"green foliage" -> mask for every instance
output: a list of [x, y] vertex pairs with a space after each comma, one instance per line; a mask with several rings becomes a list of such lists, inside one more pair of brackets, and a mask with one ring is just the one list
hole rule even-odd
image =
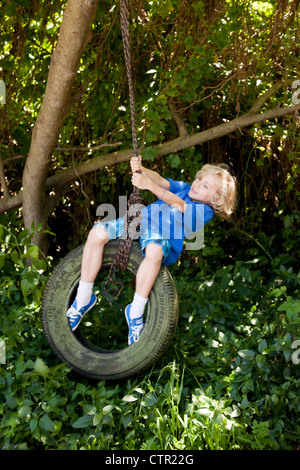
[[[224, 123], [250, 109], [256, 99], [278, 81], [296, 79], [298, 72], [299, 23], [296, 2], [192, 1], [169, 0], [146, 2], [142, 11], [138, 1], [130, 2], [132, 67], [134, 80], [139, 139], [145, 164], [167, 177], [191, 181], [202, 163], [215, 161], [229, 163], [240, 182], [240, 201], [236, 217], [231, 223], [213, 221], [205, 232], [205, 244], [201, 251], [183, 253], [179, 263], [171, 268], [180, 296], [181, 312], [177, 333], [167, 353], [152, 369], [134, 379], [116, 384], [93, 382], [78, 376], [55, 358], [45, 339], [40, 319], [42, 293], [49, 273], [58, 259], [83, 240], [91, 224], [89, 203], [117, 203], [119, 195], [128, 194], [132, 188], [127, 163], [83, 177], [68, 189], [49, 222], [57, 240], [49, 247], [54, 260], [43, 257], [22, 225], [19, 214], [2, 215], [0, 222], [0, 295], [0, 448], [13, 449], [186, 449], [299, 449], [299, 338], [299, 247], [298, 120], [296, 116], [277, 118], [193, 148], [159, 158], [152, 146], [175, 139], [179, 133], [168, 104], [172, 101], [190, 134]], [[12, 194], [21, 190], [25, 154], [29, 151], [32, 129], [42, 101], [51, 57], [54, 50], [65, 4], [62, 0], [37, 2], [9, 0], [0, 11], [2, 43], [0, 77], [6, 83], [6, 105], [1, 105], [1, 154], [7, 183]], [[99, 146], [91, 155], [98, 156], [108, 151], [101, 144], [116, 144], [117, 149], [131, 147], [130, 112], [117, 5], [102, 0], [99, 5], [91, 39], [82, 57], [72, 95], [72, 105], [61, 131], [58, 144], [75, 152], [54, 151], [51, 171], [55, 172], [92, 157], [76, 151], [76, 147]], [[291, 105], [291, 89], [272, 96], [271, 107]]]
[[[179, 264], [170, 268], [179, 290], [181, 309], [180, 320], [174, 340], [163, 358], [150, 370], [133, 379], [118, 383], [94, 382], [79, 376], [57, 360], [46, 342], [40, 321], [41, 295], [47, 276], [40, 270], [34, 287], [22, 292], [21, 281], [31, 279], [31, 270], [24, 271], [27, 255], [27, 234], [2, 227], [2, 240], [6, 245], [5, 257], [1, 265], [2, 275], [0, 314], [0, 336], [6, 347], [5, 361], [0, 361], [0, 447], [8, 449], [26, 449], [177, 450], [215, 449], [234, 450], [289, 449], [298, 448], [300, 425], [295, 418], [300, 412], [299, 388], [300, 380], [299, 365], [293, 356], [296, 341], [299, 337], [299, 275], [295, 259], [287, 254], [282, 254], [270, 260], [260, 246], [254, 243], [255, 258], [242, 256], [243, 250], [239, 251], [239, 256], [228, 259], [224, 247], [231, 234], [224, 235], [223, 229], [214, 224], [207, 235], [203, 249], [199, 252], [184, 252]], [[31, 250], [34, 263], [38, 261], [36, 249]]]
[[41, 230], [40, 225], [32, 230], [24, 229], [19, 230], [13, 227], [12, 225], [8, 227], [0, 224], [0, 241], [1, 245], [0, 258], [1, 279], [0, 284], [1, 297], [5, 300], [19, 301], [22, 297], [27, 305], [29, 301], [27, 297], [31, 296], [33, 301], [39, 304], [42, 296], [43, 286], [48, 269], [48, 261], [36, 245], [32, 245], [32, 239], [35, 233]]
[[[146, 2], [141, 11], [140, 1], [134, 0], [130, 3], [131, 56], [137, 116], [139, 143], [143, 145], [143, 157], [148, 165], [158, 165], [159, 169], [177, 176], [181, 172], [188, 180], [205, 161], [224, 161], [231, 165], [241, 184], [240, 227], [245, 230], [244, 216], [254, 212], [252, 226], [255, 232], [263, 225], [272, 224], [275, 212], [298, 206], [300, 197], [297, 191], [297, 145], [296, 134], [299, 123], [295, 117], [279, 118], [275, 121], [263, 123], [206, 145], [169, 155], [158, 160], [152, 146], [175, 139], [179, 134], [169, 106], [171, 100], [190, 134], [213, 127], [233, 119], [240, 113], [249, 111], [255, 100], [277, 82], [296, 80], [298, 75], [297, 48], [299, 35], [298, 2], [240, 2], [226, 1], [206, 2], [202, 1], [184, 2], [180, 0]], [[83, 54], [72, 93], [72, 104], [61, 131], [57, 147], [66, 148], [70, 151], [55, 150], [50, 169], [51, 173], [107, 152], [106, 145], [115, 143], [118, 149], [131, 147], [130, 111], [119, 17], [119, 5], [103, 0], [98, 6], [92, 37]], [[21, 177], [32, 134], [32, 128], [40, 108], [46, 85], [51, 55], [55, 48], [66, 2], [60, 1], [20, 2], [9, 0], [0, 12], [2, 49], [1, 54], [0, 80], [4, 80], [7, 91], [7, 104], [1, 107], [0, 122], [2, 133], [0, 145], [8, 189], [13, 193], [21, 191]], [[51, 227], [63, 227], [62, 231], [76, 244], [89, 223], [87, 201], [110, 202], [118, 196], [118, 187], [125, 195], [132, 189], [127, 166], [115, 168], [82, 178], [79, 184], [71, 184], [51, 220]], [[292, 104], [292, 90], [275, 94], [267, 106], [287, 106]], [[97, 147], [92, 153], [76, 152], [77, 147]], [[59, 249], [67, 245], [67, 240], [57, 237]]]

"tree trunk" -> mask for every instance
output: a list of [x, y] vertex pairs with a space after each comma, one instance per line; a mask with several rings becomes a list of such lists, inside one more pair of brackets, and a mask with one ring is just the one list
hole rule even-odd
[[[44, 229], [47, 225], [48, 217], [53, 207], [51, 199], [48, 195], [46, 181], [53, 151], [57, 143], [59, 133], [67, 114], [70, 102], [71, 91], [75, 80], [81, 55], [90, 37], [92, 24], [99, 0], [69, 0], [64, 13], [56, 48], [52, 56], [44, 98], [33, 131], [31, 144], [23, 175], [23, 215], [25, 227], [30, 229], [40, 223]], [[44, 251], [46, 238], [40, 233], [35, 236], [34, 242]]]

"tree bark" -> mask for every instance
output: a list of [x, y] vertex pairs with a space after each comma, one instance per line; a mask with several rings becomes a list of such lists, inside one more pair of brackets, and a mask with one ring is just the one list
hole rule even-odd
[[[45, 93], [41, 108], [33, 130], [31, 144], [23, 175], [23, 215], [25, 227], [30, 229], [40, 223], [45, 228], [52, 205], [46, 190], [47, 186], [46, 181], [53, 151], [57, 143], [60, 130], [66, 117], [70, 102], [71, 91], [76, 77], [80, 58], [91, 33], [91, 27], [99, 0], [69, 0], [64, 13], [56, 48], [52, 56]], [[43, 250], [43, 235], [39, 234], [34, 240]]]

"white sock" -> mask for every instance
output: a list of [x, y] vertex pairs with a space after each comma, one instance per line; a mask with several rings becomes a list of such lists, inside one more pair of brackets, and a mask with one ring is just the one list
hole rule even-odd
[[78, 288], [76, 298], [77, 304], [77, 308], [79, 311], [81, 307], [87, 305], [89, 302], [91, 298], [94, 283], [90, 283], [84, 282], [80, 280]]
[[139, 295], [140, 294], [135, 293], [133, 301], [131, 305], [130, 314], [130, 318], [133, 319], [137, 318], [142, 317], [146, 305], [148, 300], [148, 298], [144, 298]]

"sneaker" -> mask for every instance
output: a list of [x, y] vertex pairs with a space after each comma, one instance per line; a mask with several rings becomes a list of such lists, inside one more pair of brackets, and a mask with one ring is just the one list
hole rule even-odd
[[90, 300], [88, 304], [84, 306], [79, 310], [77, 310], [77, 305], [76, 298], [74, 301], [70, 308], [69, 308], [67, 312], [67, 316], [69, 320], [70, 326], [73, 332], [77, 327], [78, 327], [83, 317], [95, 304], [97, 300], [97, 296], [93, 293]]
[[130, 303], [125, 309], [125, 315], [129, 329], [128, 338], [128, 345], [130, 345], [134, 342], [137, 342], [142, 331], [144, 326], [143, 320], [143, 316], [135, 319], [131, 319], [130, 317], [130, 313], [131, 305]]

